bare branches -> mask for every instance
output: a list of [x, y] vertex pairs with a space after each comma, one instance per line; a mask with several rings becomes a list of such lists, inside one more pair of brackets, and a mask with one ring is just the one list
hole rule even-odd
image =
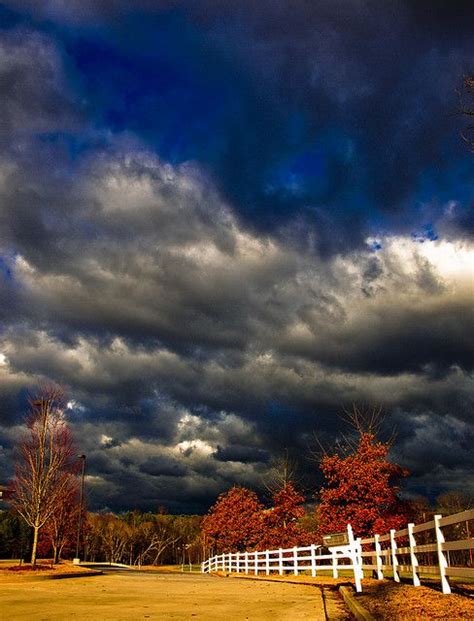
[[70, 483], [70, 475], [74, 471], [73, 458], [75, 453], [71, 435], [64, 418], [65, 398], [63, 390], [56, 386], [45, 386], [37, 394], [29, 397], [29, 411], [26, 418], [26, 423], [30, 436], [20, 444], [18, 457], [15, 467], [12, 502], [18, 512], [33, 529], [34, 538], [31, 564], [36, 564], [36, 552], [39, 531], [58, 508]]
[[265, 487], [269, 493], [273, 495], [281, 490], [289, 483], [295, 483], [297, 477], [298, 467], [297, 462], [289, 457], [288, 449], [285, 449], [283, 456], [273, 461], [273, 465], [263, 481]]
[[341, 418], [359, 434], [362, 433], [369, 433], [373, 435], [378, 435], [382, 426], [384, 418], [382, 408], [379, 406], [374, 406], [370, 408], [362, 408], [353, 402], [351, 410], [344, 408]]
[[188, 549], [194, 544], [200, 545], [200, 518], [185, 516], [173, 516], [162, 514], [141, 514], [137, 511], [131, 514], [119, 516], [112, 514], [88, 514], [87, 518], [86, 539], [87, 556], [92, 560], [104, 559], [110, 562], [124, 562], [140, 566], [144, 564], [158, 564], [165, 553], [176, 561], [181, 560], [176, 554], [184, 549]]
[[[325, 446], [319, 436], [313, 432], [313, 446], [309, 446], [310, 459], [319, 464], [323, 458], [329, 454], [336, 454], [342, 457], [349, 455], [356, 451], [360, 437], [364, 434], [370, 434], [376, 438], [380, 436], [385, 429], [385, 414], [381, 406], [364, 406], [354, 403], [350, 408], [345, 407], [339, 417], [345, 424], [348, 429], [347, 433], [340, 433], [338, 439], [330, 444], [330, 447]], [[384, 442], [389, 447], [393, 445], [396, 437], [396, 432], [394, 428], [387, 439], [384, 438]]]

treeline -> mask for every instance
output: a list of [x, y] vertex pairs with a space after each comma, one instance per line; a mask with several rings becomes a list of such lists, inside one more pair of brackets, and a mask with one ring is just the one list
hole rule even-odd
[[[206, 516], [192, 515], [168, 515], [161, 509], [159, 513], [132, 511], [122, 514], [89, 512], [85, 514], [80, 544], [81, 558], [93, 562], [116, 562], [139, 566], [144, 565], [197, 565], [215, 552], [274, 548], [319, 543], [321, 528], [317, 519], [318, 509], [306, 509], [303, 496], [297, 492], [292, 483], [286, 483], [279, 492], [275, 492], [267, 505], [263, 504], [252, 490], [235, 487], [221, 495]], [[0, 511], [0, 558], [30, 559], [32, 544], [32, 530], [14, 509]], [[434, 514], [450, 515], [474, 507], [472, 499], [460, 493], [451, 492], [439, 496], [433, 506], [426, 498], [419, 497], [406, 502], [411, 520], [417, 524], [431, 520]], [[59, 554], [60, 558], [71, 559], [75, 555], [77, 522], [71, 522]], [[39, 538], [38, 557], [54, 559], [54, 549], [51, 529], [45, 528]], [[445, 534], [451, 539], [462, 539], [472, 537], [472, 528], [466, 523], [447, 528], [454, 531]]]
[[205, 552], [201, 535], [201, 516], [174, 515], [133, 512], [122, 515], [89, 513], [84, 529], [83, 554], [84, 560], [116, 562], [139, 566], [143, 565], [192, 564], [201, 563], [204, 559]]
[[[170, 515], [163, 513], [143, 513], [139, 511], [131, 511], [124, 514], [117, 515], [112, 513], [86, 513], [82, 529], [80, 544], [81, 560], [96, 562], [112, 562], [136, 565], [196, 564], [204, 560], [205, 551], [201, 534], [202, 516]], [[33, 539], [32, 530], [15, 510], [0, 511], [0, 558], [11, 558], [30, 559]], [[76, 546], [77, 523], [71, 522], [60, 550], [58, 559], [63, 558], [70, 559], [75, 556]], [[55, 559], [55, 550], [49, 529], [45, 528], [40, 535], [37, 548], [39, 557]]]

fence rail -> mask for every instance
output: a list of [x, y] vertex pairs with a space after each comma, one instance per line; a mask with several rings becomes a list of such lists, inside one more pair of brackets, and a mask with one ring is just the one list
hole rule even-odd
[[471, 535], [474, 518], [474, 509], [448, 516], [435, 515], [433, 520], [417, 525], [410, 523], [406, 528], [381, 535], [377, 534], [369, 538], [354, 538], [351, 526], [347, 526], [348, 544], [329, 548], [327, 553], [323, 553], [323, 547], [318, 545], [259, 551], [233, 552], [213, 556], [202, 563], [201, 572], [208, 573], [220, 571], [259, 575], [282, 574], [290, 572], [294, 575], [305, 573], [315, 577], [322, 572], [331, 572], [334, 578], [339, 578], [339, 571], [352, 571], [357, 592], [361, 592], [364, 571], [370, 572], [381, 581], [388, 572], [395, 581], [400, 582], [400, 573], [410, 573], [414, 586], [420, 586], [420, 574], [438, 575], [443, 593], [451, 593], [448, 577], [474, 578], [474, 566], [473, 561], [474, 539]]

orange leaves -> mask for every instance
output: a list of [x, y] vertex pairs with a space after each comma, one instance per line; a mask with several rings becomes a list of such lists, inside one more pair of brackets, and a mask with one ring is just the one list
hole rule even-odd
[[217, 501], [203, 521], [203, 532], [218, 552], [241, 551], [254, 547], [261, 537], [262, 521], [261, 512], [263, 508], [254, 492], [242, 487], [234, 487], [228, 492], [220, 495]]
[[298, 520], [304, 516], [304, 498], [295, 488], [291, 482], [285, 484], [273, 497], [273, 507], [264, 513], [264, 530], [262, 539], [260, 542], [260, 549], [270, 549], [280, 547], [290, 547], [299, 544], [303, 535]]
[[408, 471], [388, 461], [389, 445], [378, 440], [374, 434], [369, 432], [360, 432], [357, 448], [344, 458], [337, 454], [324, 456], [319, 464], [326, 481], [320, 492], [321, 503], [316, 511], [322, 534], [341, 531], [350, 523], [357, 535], [367, 535], [377, 532], [385, 532], [391, 528], [398, 528], [407, 518], [404, 504], [398, 497], [397, 481], [402, 477], [407, 476]]
[[274, 494], [272, 507], [266, 509], [259, 501], [255, 493], [245, 488], [235, 487], [228, 492], [220, 495], [217, 501], [203, 521], [203, 531], [216, 552], [241, 551], [255, 549], [263, 550], [271, 548], [297, 545], [304, 534], [301, 530], [298, 521], [304, 514], [304, 497], [296, 491], [292, 483], [286, 483], [279, 491]]

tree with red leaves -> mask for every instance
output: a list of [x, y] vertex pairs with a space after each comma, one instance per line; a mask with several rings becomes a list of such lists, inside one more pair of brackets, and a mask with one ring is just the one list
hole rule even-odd
[[202, 528], [203, 533], [210, 545], [217, 553], [243, 551], [255, 548], [261, 539], [262, 533], [262, 506], [255, 492], [242, 487], [233, 487], [227, 492], [220, 495], [215, 504], [203, 519]]
[[262, 538], [259, 544], [259, 549], [270, 549], [282, 547], [289, 547], [299, 545], [304, 534], [297, 521], [305, 515], [303, 504], [305, 499], [295, 488], [293, 482], [286, 482], [282, 488], [273, 494], [273, 506], [263, 512], [263, 527]]
[[317, 516], [321, 535], [345, 531], [349, 522], [357, 536], [367, 536], [376, 533], [387, 533], [391, 528], [398, 529], [409, 520], [407, 504], [400, 500], [398, 483], [400, 479], [408, 475], [408, 471], [400, 466], [388, 461], [390, 443], [379, 440], [372, 425], [364, 429], [356, 415], [354, 419], [358, 436], [355, 444], [350, 443], [342, 450], [331, 455], [324, 454], [319, 465], [326, 480], [320, 492], [321, 502], [317, 509]]
[[26, 420], [29, 436], [19, 444], [19, 456], [15, 465], [15, 475], [12, 486], [12, 505], [33, 530], [33, 541], [31, 559], [31, 565], [36, 566], [38, 539], [40, 530], [61, 506], [71, 480], [71, 474], [75, 472], [74, 460], [75, 452], [70, 431], [64, 418], [65, 398], [62, 389], [55, 387], [48, 387], [40, 390], [37, 396], [29, 398], [29, 410]]

